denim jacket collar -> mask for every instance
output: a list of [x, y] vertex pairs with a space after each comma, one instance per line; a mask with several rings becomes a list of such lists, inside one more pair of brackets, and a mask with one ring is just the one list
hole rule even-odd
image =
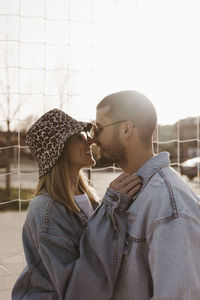
[[136, 173], [136, 175], [141, 176], [139, 177], [143, 178], [143, 187], [144, 187], [152, 176], [156, 173], [158, 169], [168, 166], [169, 166], [170, 162], [169, 157], [169, 153], [167, 152], [162, 152], [158, 154], [157, 154], [147, 161], [140, 167]]

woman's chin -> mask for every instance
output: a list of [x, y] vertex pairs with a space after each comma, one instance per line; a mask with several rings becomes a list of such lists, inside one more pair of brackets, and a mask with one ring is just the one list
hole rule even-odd
[[96, 161], [93, 157], [92, 161], [92, 165], [90, 166], [95, 166], [96, 165]]
[[86, 168], [91, 167], [96, 165], [96, 162], [93, 156], [88, 156], [87, 159], [85, 159], [82, 165], [83, 168]]
[[87, 167], [95, 166], [96, 164], [96, 162], [94, 158], [92, 156], [91, 158], [88, 162]]

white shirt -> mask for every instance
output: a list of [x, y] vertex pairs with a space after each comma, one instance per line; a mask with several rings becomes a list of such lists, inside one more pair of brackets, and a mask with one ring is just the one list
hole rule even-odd
[[93, 208], [91, 203], [87, 195], [87, 194], [83, 193], [85, 194], [78, 195], [74, 195], [73, 197], [78, 206], [82, 209], [87, 216], [91, 215], [92, 211], [93, 213]]

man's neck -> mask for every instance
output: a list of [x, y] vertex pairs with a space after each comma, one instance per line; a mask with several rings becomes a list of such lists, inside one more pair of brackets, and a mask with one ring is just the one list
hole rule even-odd
[[154, 156], [154, 153], [151, 151], [141, 151], [138, 153], [134, 153], [134, 151], [129, 151], [127, 154], [127, 159], [126, 163], [120, 163], [119, 165], [122, 170], [126, 173], [130, 174], [134, 174], [144, 163]]

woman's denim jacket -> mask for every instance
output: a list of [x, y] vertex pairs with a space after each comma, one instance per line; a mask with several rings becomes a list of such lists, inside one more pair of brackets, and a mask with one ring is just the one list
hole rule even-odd
[[14, 286], [12, 293], [12, 299], [15, 300], [27, 299], [32, 300], [62, 299], [73, 300], [94, 300], [110, 299], [113, 291], [119, 269], [124, 245], [127, 226], [127, 215], [125, 210], [129, 200], [127, 196], [112, 189], [108, 188], [101, 205], [97, 208], [88, 221], [86, 215], [82, 212], [70, 216], [62, 205], [54, 201], [47, 193], [37, 196], [31, 201], [23, 229], [23, 244], [27, 265], [20, 275]]

